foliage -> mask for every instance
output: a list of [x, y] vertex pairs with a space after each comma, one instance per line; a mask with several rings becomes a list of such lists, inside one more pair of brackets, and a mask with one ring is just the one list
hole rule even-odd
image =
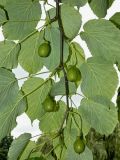
[[[16, 127], [16, 117], [25, 112], [33, 122], [37, 118], [40, 122], [39, 127], [43, 134], [35, 136], [38, 138], [37, 142], [32, 142], [30, 133], [25, 133], [13, 141], [8, 154], [8, 160], [65, 160], [90, 160], [94, 159], [105, 160], [120, 159], [119, 150], [120, 146], [119, 142], [120, 124], [120, 96], [118, 90], [117, 107], [111, 100], [115, 93], [118, 86], [118, 72], [116, 72], [116, 67], [120, 72], [120, 13], [115, 13], [109, 20], [101, 19], [105, 17], [108, 9], [115, 0], [55, 0], [55, 7], [49, 4], [47, 0], [0, 0], [0, 24], [5, 39], [0, 44], [0, 141], [5, 137], [10, 134], [13, 128]], [[82, 17], [79, 11], [80, 7], [84, 6], [87, 2], [98, 18], [88, 21], [83, 27], [83, 31], [81, 31], [82, 21]], [[85, 41], [92, 55], [90, 58], [86, 59], [84, 51], [80, 44], [73, 39], [77, 37]], [[18, 64], [27, 72], [29, 76], [18, 79], [14, 76], [13, 69], [17, 68]], [[77, 108], [72, 98], [72, 96], [78, 96], [83, 99]], [[45, 73], [40, 70], [45, 66], [48, 70], [49, 76], [45, 79], [39, 77]], [[24, 85], [20, 88], [18, 82], [25, 79]], [[42, 12], [46, 13], [45, 19], [41, 19]], [[50, 10], [46, 10], [46, 5], [50, 5]], [[43, 22], [43, 26], [39, 27], [39, 22]], [[111, 144], [114, 144], [114, 151], [111, 147]]]
[[0, 160], [7, 160], [7, 157], [9, 149], [13, 140], [13, 137], [11, 136], [7, 136], [3, 138], [0, 143]]

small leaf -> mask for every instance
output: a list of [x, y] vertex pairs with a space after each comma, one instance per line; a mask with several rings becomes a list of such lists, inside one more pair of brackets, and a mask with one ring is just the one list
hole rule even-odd
[[[51, 95], [53, 96], [62, 95], [66, 95], [65, 86], [65, 82], [64, 78], [61, 78], [61, 80], [53, 85], [52, 89], [51, 90]], [[72, 94], [76, 93], [76, 87], [74, 83], [70, 82], [69, 83], [69, 93]]]
[[28, 0], [8, 0], [5, 6], [5, 11], [6, 9], [9, 17], [9, 21], [3, 26], [3, 31], [4, 35], [7, 39], [16, 40], [20, 40], [24, 38], [30, 34], [31, 32], [35, 31], [35, 29], [39, 20], [40, 20], [41, 14], [41, 10], [40, 6], [39, 1], [35, 0], [34, 1]]
[[[42, 102], [43, 102], [50, 91], [51, 87], [51, 80], [49, 80], [49, 81], [45, 83], [46, 82], [42, 79], [35, 77], [37, 78], [31, 78], [27, 80], [24, 84], [22, 88], [25, 94], [27, 94], [31, 92], [37, 88], [38, 88], [38, 89], [28, 96], [27, 97], [28, 107], [26, 112], [30, 118], [32, 120], [39, 119], [40, 121], [42, 114], [43, 116], [44, 111], [42, 106]], [[39, 88], [37, 87], [42, 86]], [[45, 85], [42, 85], [43, 84]]]
[[22, 135], [13, 141], [9, 150], [8, 156], [8, 160], [18, 160], [20, 156], [24, 150], [29, 141], [31, 137], [31, 134], [26, 133]]
[[79, 68], [85, 61], [85, 57], [84, 52], [80, 45], [76, 42], [72, 42], [70, 45], [70, 56], [68, 60], [67, 65], [75, 65]]
[[112, 102], [106, 101], [103, 99], [93, 98], [95, 99], [83, 99], [79, 108], [79, 112], [84, 121], [88, 121], [86, 122], [89, 123], [91, 127], [95, 129], [99, 133], [108, 135], [112, 133], [114, 129], [118, 122], [117, 113], [117, 109]]
[[5, 41], [4, 42], [0, 42], [0, 67], [4, 67], [10, 69], [16, 68], [18, 64], [18, 56], [20, 49], [20, 45], [18, 44], [13, 43], [15, 42]]

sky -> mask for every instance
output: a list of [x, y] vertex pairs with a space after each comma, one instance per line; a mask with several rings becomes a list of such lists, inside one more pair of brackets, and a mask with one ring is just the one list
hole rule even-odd
[[[25, 113], [18, 117], [17, 118], [17, 126], [11, 133], [14, 137], [15, 138], [22, 134], [26, 132], [29, 133], [33, 134], [31, 135], [34, 136], [38, 135], [42, 132], [39, 129], [39, 125], [40, 125], [38, 120], [34, 120], [32, 124], [31, 122], [27, 115]], [[86, 5], [80, 8], [80, 12], [82, 16], [82, 20], [83, 24], [82, 25], [81, 30], [83, 30], [83, 26], [88, 20], [93, 19], [97, 19], [97, 18], [94, 14], [90, 8], [88, 4], [86, 4]], [[106, 19], [108, 19], [117, 12], [120, 12], [120, 0], [115, 0], [111, 8], [110, 7], [105, 18]], [[79, 43], [83, 47], [86, 57], [91, 57], [91, 55], [88, 48], [87, 47], [86, 43], [78, 36], [73, 40]], [[17, 68], [12, 71], [15, 73], [16, 78], [19, 78], [24, 77], [28, 75], [28, 73], [23, 70], [19, 65]], [[77, 106], [79, 105], [81, 100], [80, 97], [76, 96], [73, 96], [72, 98], [75, 102]], [[3, 41], [4, 39], [4, 37], [2, 33], [2, 28], [0, 28], [0, 41]], [[26, 79], [18, 81], [20, 88]], [[53, 0], [49, 0], [49, 4], [50, 3], [55, 6], [55, 2]], [[42, 26], [44, 22], [39, 22], [37, 26], [38, 27]], [[116, 93], [112, 100], [114, 103], [116, 100]], [[45, 14], [43, 11], [41, 19], [42, 18], [43, 19], [45, 18]], [[49, 75], [43, 75], [42, 78], [45, 78]], [[49, 9], [51, 8], [48, 6], [46, 6], [47, 11]], [[120, 75], [116, 68], [117, 73], [118, 72], [119, 79], [120, 79]], [[43, 68], [43, 70], [47, 70], [44, 68]], [[42, 2], [41, 3], [42, 5]], [[42, 7], [43, 9], [43, 6]]]

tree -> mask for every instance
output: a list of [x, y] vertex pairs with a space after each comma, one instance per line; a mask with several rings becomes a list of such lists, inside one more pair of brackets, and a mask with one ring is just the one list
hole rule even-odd
[[[100, 19], [105, 17], [107, 10], [112, 4], [114, 0], [92, 0], [88, 1], [91, 8], [98, 18], [88, 21], [83, 27], [83, 31], [80, 31], [82, 23], [82, 18], [79, 11], [80, 7], [86, 4], [88, 0], [55, 0], [55, 6], [50, 5], [47, 0], [40, 0], [43, 4], [46, 15], [43, 26], [37, 29], [35, 29], [39, 21], [42, 21], [41, 16], [42, 12], [41, 5], [38, 0], [0, 0], [0, 23], [5, 40], [0, 43], [0, 118], [0, 141], [9, 134], [16, 125], [16, 118], [24, 112], [28, 115], [31, 121], [38, 119], [40, 122], [41, 135], [36, 135], [38, 138], [37, 142], [31, 141], [31, 134], [25, 133], [13, 141], [10, 147], [8, 155], [8, 160], [83, 160], [102, 159], [100, 160], [119, 158], [119, 154], [118, 149], [120, 145], [113, 141], [112, 135], [119, 139], [119, 134], [114, 134], [119, 132], [119, 93], [117, 100], [117, 107], [111, 100], [114, 95], [118, 87], [118, 73], [114, 67], [114, 64], [120, 70], [120, 13], [117, 13], [108, 20]], [[86, 43], [92, 55], [91, 58], [86, 59], [84, 52], [80, 44], [74, 41], [75, 36], [81, 37]], [[28, 72], [30, 76], [17, 79], [12, 71], [20, 64], [24, 70]], [[48, 70], [49, 76], [45, 80], [37, 76], [45, 73], [40, 71], [45, 65]], [[71, 96], [78, 96], [82, 99], [78, 108], [75, 103]], [[22, 79], [27, 79], [20, 89], [18, 83]], [[110, 142], [117, 146], [115, 150], [111, 150]], [[46, 10], [46, 4], [52, 7], [50, 10]], [[102, 146], [97, 145], [95, 138], [98, 143], [102, 142]], [[59, 82], [54, 78], [57, 76], [59, 77]], [[61, 97], [56, 101], [56, 96]], [[81, 89], [82, 93], [80, 93], [79, 88]], [[102, 154], [100, 154], [102, 149]]]

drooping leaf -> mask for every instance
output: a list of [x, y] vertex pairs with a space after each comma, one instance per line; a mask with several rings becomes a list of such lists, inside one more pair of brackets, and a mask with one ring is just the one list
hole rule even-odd
[[94, 13], [99, 17], [102, 18], [106, 16], [107, 12], [108, 4], [109, 6], [108, 0], [90, 0], [89, 4]]
[[79, 12], [79, 11], [68, 5], [62, 5], [61, 10], [61, 16], [64, 30], [65, 34], [68, 38], [72, 39], [76, 36], [80, 29], [82, 21], [81, 20], [81, 16]]
[[88, 97], [93, 97], [97, 95], [99, 95], [107, 97], [110, 99], [112, 98], [115, 93], [116, 87], [117, 89], [118, 81], [118, 77], [116, 71], [112, 65], [106, 61], [105, 61], [99, 57], [94, 58], [94, 57], [90, 58], [89, 58], [86, 63], [83, 64], [80, 69], [82, 74], [82, 80], [81, 89], [85, 96]]
[[107, 60], [112, 62], [113, 63], [120, 62], [120, 30], [115, 27], [110, 21], [101, 19], [102, 20], [91, 20], [84, 25], [84, 32], [81, 33], [81, 36], [83, 40], [85, 40], [93, 56], [101, 56]]
[[[65, 82], [64, 78], [61, 78], [61, 80], [53, 85], [52, 89], [51, 90], [51, 95], [53, 96], [62, 95], [66, 95], [65, 86]], [[76, 87], [74, 83], [70, 82], [69, 83], [69, 93], [71, 94], [75, 94], [76, 92]]]
[[0, 25], [1, 25], [7, 21], [7, 18], [4, 10], [0, 8]]
[[20, 45], [18, 44], [13, 43], [15, 42], [6, 41], [2, 41], [4, 42], [0, 42], [0, 67], [4, 67], [9, 69], [13, 69], [13, 68], [17, 67], [18, 63], [18, 56], [20, 49]]
[[[51, 80], [49, 80], [49, 81], [45, 83], [46, 82], [43, 79], [39, 78], [35, 77], [37, 78], [31, 78], [27, 80], [24, 84], [22, 88], [25, 94], [27, 94], [31, 92], [37, 88], [38, 88], [38, 89], [28, 96], [27, 97], [28, 107], [26, 112], [30, 118], [32, 120], [39, 119], [40, 121], [42, 114], [43, 116], [44, 111], [42, 106], [42, 102], [43, 102], [50, 91], [51, 87]], [[41, 84], [43, 84], [44, 82], [44, 85]], [[40, 86], [42, 87], [39, 87]]]
[[7, 10], [9, 18], [9, 20], [3, 27], [3, 31], [4, 35], [7, 39], [18, 40], [22, 39], [29, 35], [30, 33], [34, 31], [41, 16], [41, 12], [40, 5], [38, 0], [30, 1], [32, 0], [11, 0], [7, 1], [7, 2], [5, 6], [6, 11]]
[[79, 68], [85, 61], [85, 57], [84, 52], [80, 45], [76, 42], [72, 42], [70, 45], [70, 57], [68, 59], [67, 65], [75, 65]]
[[[7, 135], [11, 133], [12, 129], [16, 126], [16, 120], [17, 116], [21, 115], [24, 111], [25, 112], [27, 104], [26, 103], [26, 99], [24, 98], [23, 97], [22, 93], [20, 92], [18, 96], [14, 101], [13, 103], [9, 103], [8, 106], [3, 107], [5, 108], [0, 108], [0, 140]], [[6, 102], [8, 100], [7, 98]], [[11, 94], [10, 96], [12, 96]]]
[[37, 32], [37, 33], [33, 35], [21, 44], [21, 49], [19, 57], [19, 62], [22, 67], [27, 71], [30, 73], [35, 73], [40, 70], [43, 66], [43, 64], [42, 60], [39, 56], [38, 53], [38, 49], [41, 42], [42, 44], [43, 40], [43, 32]]
[[64, 102], [60, 102], [59, 104], [60, 106], [59, 111], [56, 112], [46, 113], [42, 119], [41, 119], [40, 123], [40, 127], [41, 131], [49, 133], [47, 132], [57, 132], [60, 128], [63, 118], [65, 110], [66, 110], [66, 106]]
[[120, 29], [120, 12], [118, 12], [114, 14], [110, 19], [110, 21], [114, 24]]
[[102, 134], [106, 134], [107, 135], [113, 132], [113, 131], [115, 127], [118, 122], [117, 113], [117, 109], [114, 105], [113, 103], [109, 102], [109, 103], [103, 99], [99, 100], [101, 99], [93, 98], [95, 99], [83, 99], [79, 108], [79, 112], [84, 121], [87, 121], [90, 125], [93, 128], [98, 132]]
[[[30, 138], [31, 138], [31, 134], [26, 133], [22, 135], [13, 141], [11, 146], [9, 150], [8, 156], [8, 160], [18, 160], [23, 152], [25, 148], [29, 142]], [[21, 160], [23, 160], [22, 158]]]
[[[45, 29], [45, 36], [46, 40], [50, 42], [51, 48], [51, 53], [49, 57], [43, 58], [43, 62], [48, 69], [52, 71], [57, 67], [59, 66], [60, 60], [60, 33], [58, 29], [58, 28], [53, 27], [49, 26]], [[64, 61], [66, 61], [68, 57], [69, 51], [69, 47], [67, 43], [65, 41], [64, 46]]]
[[85, 5], [87, 2], [87, 0], [68, 0], [70, 1], [66, 0], [62, 0], [63, 3], [66, 3], [72, 6], [78, 6], [79, 7]]

